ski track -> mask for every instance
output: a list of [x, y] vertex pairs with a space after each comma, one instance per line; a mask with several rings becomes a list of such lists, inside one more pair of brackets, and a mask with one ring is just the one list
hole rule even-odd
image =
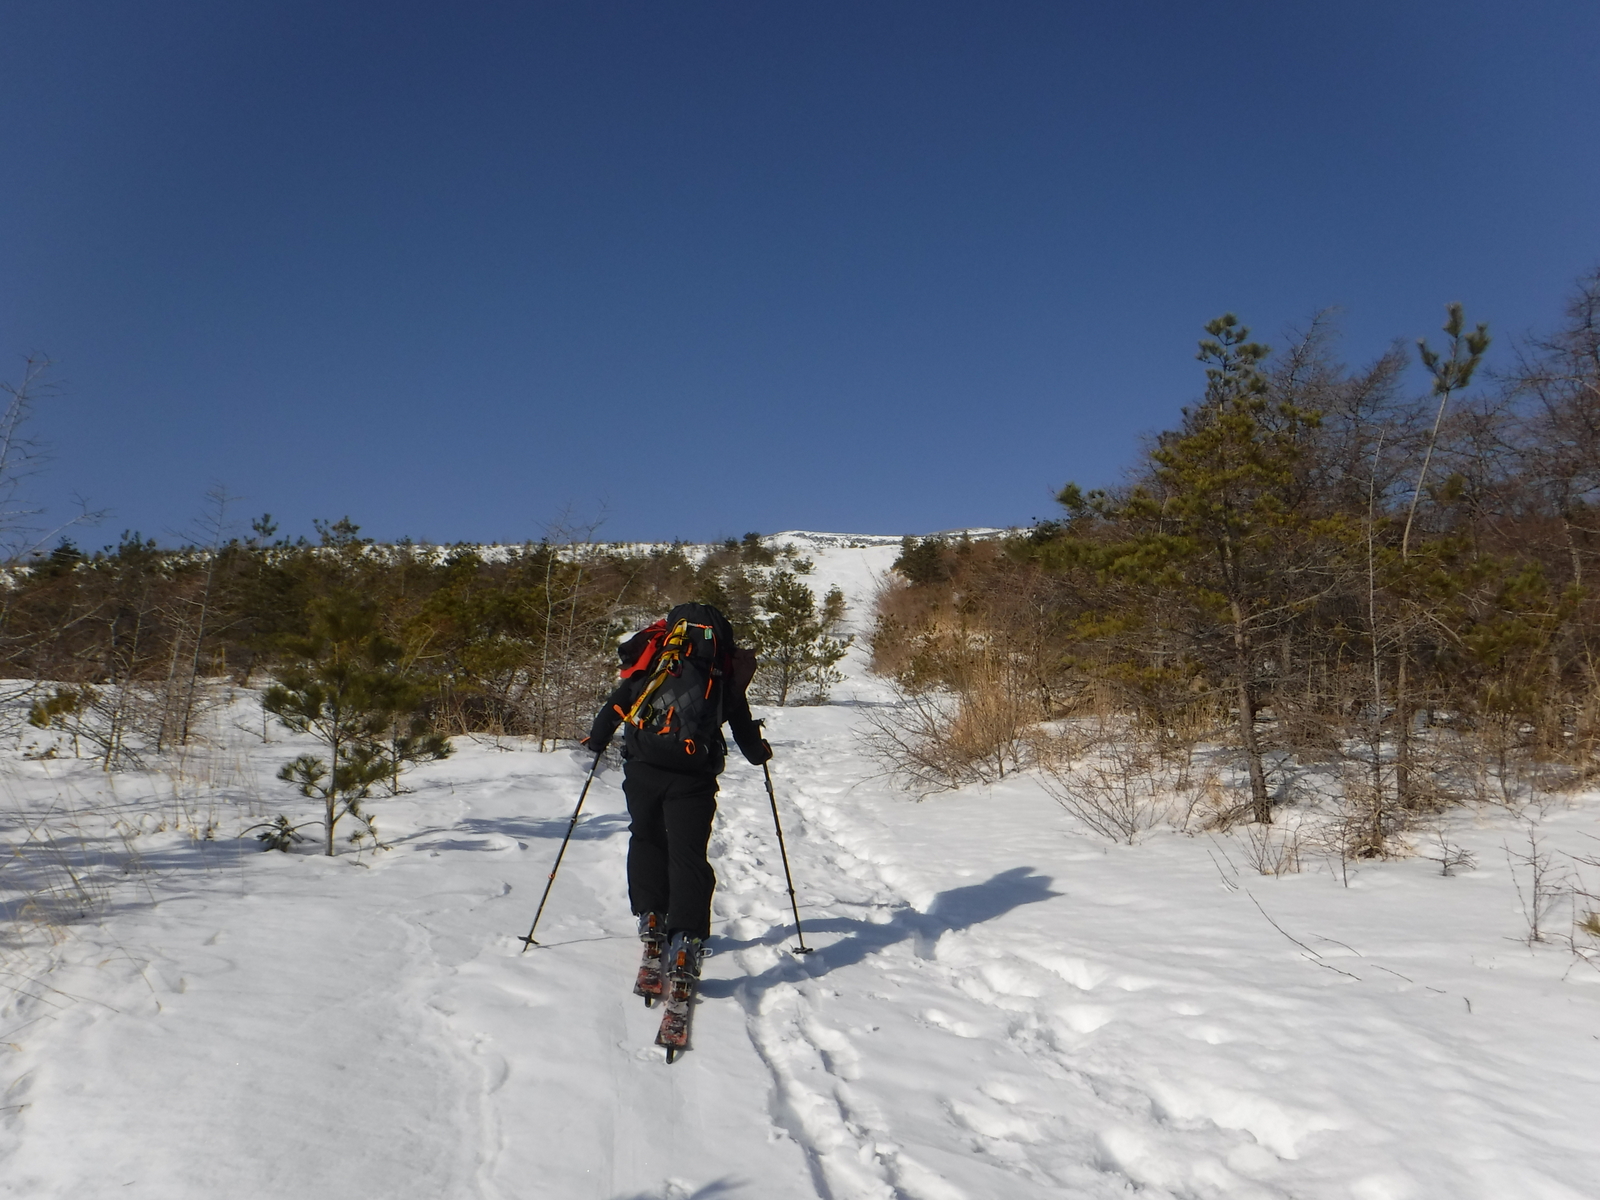
[[[1412, 882], [1411, 922], [1398, 928], [1384, 904], [1403, 866], [1349, 891], [1312, 876], [1220, 886], [1212, 857], [1182, 837], [1111, 849], [1080, 835], [1026, 779], [917, 804], [891, 791], [854, 741], [861, 706], [885, 699], [855, 647], [835, 705], [764, 713], [810, 955], [799, 957], [762, 775], [736, 758], [725, 776], [711, 854], [719, 876], [713, 935], [687, 1053], [669, 1068], [652, 1042], [659, 1015], [628, 994], [639, 951], [625, 897], [626, 816], [614, 766], [598, 775], [532, 951], [519, 944], [569, 817], [586, 759], [464, 742], [456, 758], [416, 773], [416, 794], [385, 803], [396, 850], [365, 859], [242, 853], [237, 845], [202, 846], [202, 869], [159, 874], [152, 905], [125, 907], [57, 950], [47, 978], [4, 1008], [12, 1055], [0, 1139], [0, 1194], [36, 1197], [554, 1197], [560, 1200], [962, 1200], [1146, 1196], [1198, 1200], [1570, 1199], [1592, 1194], [1600, 1077], [1593, 994], [1508, 947], [1467, 956], [1439, 944], [1466, 921], [1500, 930], [1505, 878]], [[895, 549], [817, 543], [818, 583], [845, 586], [856, 622]], [[1317, 952], [1309, 955], [1261, 918], [1267, 914]]]

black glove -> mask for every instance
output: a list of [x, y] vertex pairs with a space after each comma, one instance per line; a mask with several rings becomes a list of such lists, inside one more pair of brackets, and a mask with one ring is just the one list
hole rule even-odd
[[604, 753], [610, 738], [599, 739], [592, 733], [579, 741], [589, 751], [597, 755]]
[[759, 748], [754, 751], [746, 751], [746, 758], [754, 765], [763, 765], [773, 757], [773, 752], [769, 743], [764, 738], [759, 741]]

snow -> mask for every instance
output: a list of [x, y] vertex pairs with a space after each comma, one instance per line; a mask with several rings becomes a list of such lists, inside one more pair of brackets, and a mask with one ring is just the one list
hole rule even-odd
[[[6, 951], [0, 1193], [31, 1197], [532, 1197], [675, 1200], [743, 1197], [914, 1200], [1004, 1197], [1578, 1198], [1596, 1195], [1600, 1095], [1600, 974], [1556, 945], [1529, 946], [1507, 851], [1527, 837], [1522, 819], [1494, 809], [1452, 815], [1446, 836], [1477, 854], [1477, 868], [1446, 877], [1424, 857], [1355, 867], [1347, 887], [1323, 863], [1281, 878], [1250, 875], [1237, 840], [1156, 831], [1131, 848], [1090, 837], [1027, 776], [916, 802], [894, 789], [854, 736], [867, 706], [889, 702], [856, 646], [832, 705], [764, 712], [807, 939], [817, 952], [799, 957], [761, 773], [736, 760], [726, 773], [712, 857], [720, 878], [713, 943], [689, 1052], [669, 1068], [652, 1042], [657, 1016], [628, 993], [638, 953], [622, 882], [627, 823], [614, 766], [597, 777], [532, 951], [520, 947], [581, 785], [586, 756], [538, 753], [515, 739], [460, 741], [454, 758], [416, 770], [409, 793], [375, 806], [391, 851], [271, 854], [231, 835], [254, 820], [303, 805], [271, 776], [295, 745], [279, 731], [264, 745], [252, 697], [240, 695], [208, 751], [174, 771], [104, 775], [86, 761], [5, 759], [11, 896], [30, 892], [34, 920]], [[895, 540], [791, 536], [816, 563], [814, 582], [844, 588], [859, 632], [873, 589], [898, 551]], [[1532, 815], [1551, 850], [1581, 851], [1600, 826], [1596, 796]], [[58, 834], [55, 866], [20, 826], [24, 816]], [[90, 917], [71, 921], [76, 876]]]

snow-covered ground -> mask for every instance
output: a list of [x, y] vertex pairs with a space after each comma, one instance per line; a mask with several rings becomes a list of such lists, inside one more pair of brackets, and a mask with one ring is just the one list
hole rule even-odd
[[[1527, 832], [1506, 812], [1458, 813], [1447, 831], [1479, 864], [1448, 878], [1423, 857], [1356, 868], [1346, 888], [1325, 866], [1278, 878], [1249, 875], [1237, 841], [1154, 832], [1132, 849], [1089, 837], [1029, 777], [915, 803], [883, 780], [854, 737], [864, 712], [888, 699], [853, 651], [848, 679], [827, 707], [765, 712], [810, 957], [791, 955], [794, 935], [761, 774], [736, 758], [726, 774], [713, 853], [720, 880], [713, 945], [689, 1052], [670, 1068], [651, 1043], [658, 1017], [628, 993], [638, 954], [623, 885], [626, 819], [615, 769], [598, 778], [540, 929], [543, 947], [518, 953], [581, 783], [584, 760], [507, 741], [459, 741], [455, 757], [414, 772], [411, 793], [376, 805], [389, 852], [274, 854], [230, 836], [250, 820], [301, 806], [271, 775], [293, 750], [241, 697], [229, 742], [172, 774], [104, 776], [85, 761], [4, 759], [10, 806], [84, 839], [53, 868], [13, 821], [11, 867], [31, 871], [37, 932], [9, 950], [0, 1049], [0, 1192], [25, 1197], [318, 1197], [801, 1198], [912, 1200], [1011, 1197], [1577, 1198], [1600, 1196], [1600, 974], [1555, 945], [1530, 946], [1507, 853]], [[843, 538], [806, 540], [820, 585], [840, 582], [861, 615], [896, 546]], [[1594, 796], [1542, 816], [1543, 846], [1581, 852], [1600, 823]], [[111, 884], [92, 868], [97, 842], [128, 871]]]

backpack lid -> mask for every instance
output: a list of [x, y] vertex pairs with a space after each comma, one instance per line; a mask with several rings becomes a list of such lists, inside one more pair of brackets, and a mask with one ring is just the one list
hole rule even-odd
[[735, 650], [734, 636], [730, 623], [715, 607], [707, 604], [691, 602], [673, 606], [666, 619], [657, 621], [621, 643], [617, 649], [621, 662], [619, 673], [621, 679], [629, 679], [648, 671], [666, 638], [679, 621], [711, 627], [715, 633], [720, 655], [732, 655]]
[[692, 624], [709, 626], [714, 630], [720, 651], [724, 653], [731, 653], [735, 648], [735, 641], [731, 625], [723, 614], [712, 605], [694, 602], [677, 604], [671, 609], [663, 623], [665, 629], [672, 630], [680, 620], [686, 620]]

